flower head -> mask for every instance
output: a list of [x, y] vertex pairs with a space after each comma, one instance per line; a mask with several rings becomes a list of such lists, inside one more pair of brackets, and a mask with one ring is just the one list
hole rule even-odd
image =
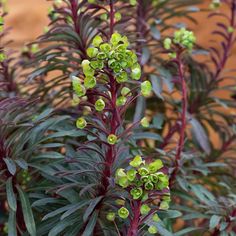
[[118, 214], [120, 218], [124, 219], [128, 218], [129, 214], [129, 210], [127, 208], [123, 207], [122, 207], [118, 210]]
[[76, 127], [80, 129], [84, 129], [87, 125], [87, 124], [86, 120], [82, 117], [81, 117], [77, 119], [76, 123]]

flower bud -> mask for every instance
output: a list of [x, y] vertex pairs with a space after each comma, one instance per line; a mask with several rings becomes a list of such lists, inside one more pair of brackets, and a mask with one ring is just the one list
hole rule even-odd
[[136, 200], [140, 198], [142, 196], [143, 192], [142, 188], [140, 186], [139, 188], [135, 188], [131, 189], [130, 193], [132, 196], [134, 200]]
[[93, 76], [86, 76], [86, 78], [84, 80], [84, 84], [85, 88], [90, 89], [95, 87], [96, 85], [96, 78]]
[[115, 15], [115, 19], [116, 21], [120, 21], [122, 17], [120, 12], [116, 12]]
[[137, 62], [131, 69], [131, 78], [135, 80], [139, 80], [141, 76], [141, 68], [139, 64]]
[[142, 157], [140, 155], [136, 155], [133, 160], [129, 163], [130, 166], [135, 167], [139, 167], [143, 162]]
[[171, 48], [172, 40], [169, 38], [167, 38], [165, 39], [163, 45], [164, 43], [164, 47], [167, 51], [168, 50]]
[[76, 127], [79, 129], [84, 129], [87, 125], [87, 124], [86, 120], [82, 117], [81, 117], [77, 119], [76, 123]]
[[80, 98], [75, 94], [73, 94], [72, 106], [75, 106], [79, 104], [80, 102]]
[[107, 58], [107, 57], [106, 53], [102, 52], [100, 52], [97, 54], [97, 58], [100, 60], [103, 60]]
[[149, 172], [151, 173], [155, 173], [160, 169], [163, 167], [163, 163], [159, 158], [157, 161], [156, 159], [153, 163], [152, 161], [148, 166]]
[[131, 169], [127, 171], [127, 176], [128, 180], [132, 182], [132, 180], [133, 182], [136, 177], [137, 171], [133, 169]]
[[95, 36], [92, 42], [92, 45], [95, 47], [99, 47], [100, 45], [103, 41], [102, 37], [98, 35], [96, 36]]
[[121, 91], [121, 95], [125, 97], [126, 96], [131, 96], [132, 95], [130, 91], [131, 91], [129, 88], [125, 87], [123, 87]]
[[129, 185], [129, 181], [127, 176], [123, 177], [122, 177], [118, 179], [118, 185], [119, 185], [123, 188], [127, 188]]
[[104, 13], [100, 15], [100, 19], [104, 21], [106, 21], [108, 19], [108, 15], [105, 13]]
[[126, 103], [127, 99], [126, 97], [122, 96], [121, 96], [117, 98], [116, 102], [116, 106], [122, 106]]
[[73, 89], [77, 96], [80, 97], [84, 96], [86, 94], [86, 90], [84, 86], [83, 85], [82, 86], [78, 77], [73, 76], [72, 79], [72, 83]]
[[123, 206], [125, 205], [125, 201], [121, 199], [118, 199], [114, 202], [118, 205]]
[[107, 142], [111, 145], [113, 145], [117, 143], [117, 136], [113, 134], [110, 134], [107, 138]]
[[147, 204], [143, 204], [140, 209], [140, 213], [143, 215], [147, 215], [150, 211], [151, 209]]
[[122, 72], [118, 75], [116, 76], [116, 80], [118, 83], [122, 83], [127, 81], [128, 79], [128, 74], [127, 73], [123, 71], [124, 72]]
[[158, 177], [159, 176], [155, 174], [151, 174], [149, 177], [149, 180], [153, 183], [157, 183], [159, 179]]
[[156, 226], [152, 225], [153, 226], [149, 226], [148, 231], [150, 234], [156, 234], [158, 231]]
[[152, 90], [152, 86], [151, 82], [147, 80], [148, 81], [143, 81], [145, 82], [141, 83], [141, 94], [145, 97], [146, 97], [150, 95]]
[[130, 1], [130, 5], [135, 6], [137, 4], [137, 0], [130, 0], [129, 3]]
[[86, 76], [93, 76], [94, 75], [94, 71], [90, 66], [90, 61], [88, 60], [83, 60], [82, 62], [82, 66], [83, 72], [85, 75]]
[[110, 212], [106, 215], [106, 219], [109, 221], [114, 221], [115, 219], [115, 213], [114, 212]]
[[145, 176], [145, 175], [149, 174], [149, 170], [145, 167], [140, 167], [138, 170], [138, 171], [141, 176]]
[[120, 34], [118, 33], [113, 33], [111, 37], [110, 41], [113, 46], [117, 46], [119, 42], [120, 42], [122, 38]]
[[146, 190], [153, 190], [154, 188], [154, 184], [152, 182], [148, 181], [149, 182], [146, 182], [144, 186]]
[[105, 107], [105, 103], [102, 99], [98, 99], [95, 104], [95, 109], [98, 111], [102, 111]]
[[118, 214], [120, 218], [124, 219], [128, 218], [129, 214], [129, 212], [127, 208], [123, 207], [122, 207], [118, 210]]
[[120, 168], [118, 170], [117, 168], [116, 175], [115, 173], [116, 178], [126, 177], [126, 172], [125, 174], [124, 169]]
[[154, 214], [152, 218], [153, 221], [155, 222], [159, 222], [160, 220], [159, 216], [156, 214]]
[[96, 70], [97, 69], [101, 69], [99, 70], [103, 69], [104, 65], [103, 61], [99, 60], [93, 60], [95, 61], [91, 61], [90, 64], [91, 67]]
[[148, 176], [144, 175], [146, 176], [141, 176], [140, 180], [141, 180], [142, 183], [147, 183], [145, 182], [149, 181], [149, 176]]
[[143, 120], [140, 121], [140, 123], [144, 128], [148, 128], [150, 124], [149, 123], [148, 119], [145, 117], [141, 119]]
[[165, 201], [162, 201], [160, 205], [159, 209], [164, 210], [168, 210], [169, 208], [169, 202]]
[[111, 51], [111, 47], [110, 44], [106, 43], [104, 43], [100, 45], [100, 50], [105, 53], [109, 53]]
[[87, 54], [90, 58], [92, 58], [96, 57], [96, 56], [98, 53], [98, 49], [94, 47], [91, 47], [86, 50]]

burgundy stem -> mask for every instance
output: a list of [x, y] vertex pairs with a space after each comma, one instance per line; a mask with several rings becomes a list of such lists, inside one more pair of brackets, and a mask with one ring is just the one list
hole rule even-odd
[[138, 231], [140, 216], [141, 201], [135, 201], [133, 206], [132, 208], [133, 214], [134, 214], [130, 224], [130, 226], [127, 233], [127, 236], [136, 236], [138, 235]]
[[179, 164], [184, 144], [185, 132], [186, 125], [187, 105], [187, 87], [186, 82], [184, 76], [184, 67], [181, 58], [181, 53], [178, 53], [176, 60], [177, 66], [178, 64], [179, 81], [181, 85], [182, 97], [182, 103], [181, 122], [179, 134], [179, 140], [175, 157], [175, 165], [174, 169], [170, 178], [170, 185], [171, 187], [175, 179], [177, 173], [179, 169]]

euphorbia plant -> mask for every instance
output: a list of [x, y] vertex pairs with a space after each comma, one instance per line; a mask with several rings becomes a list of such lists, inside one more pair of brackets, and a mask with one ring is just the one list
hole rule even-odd
[[[75, 94], [73, 103], [81, 109], [85, 108], [89, 109], [88, 114], [77, 119], [76, 124], [77, 128], [85, 131], [94, 136], [93, 143], [96, 141], [101, 148], [101, 162], [102, 166], [101, 175], [101, 185], [97, 190], [98, 196], [103, 196], [96, 203], [95, 209], [99, 210], [103, 208], [106, 203], [105, 199], [111, 197], [109, 193], [111, 190], [113, 197], [117, 196], [118, 200], [121, 200], [122, 205], [118, 211], [118, 216], [122, 219], [127, 219], [131, 227], [125, 225], [120, 229], [116, 228], [118, 232], [117, 233], [131, 236], [138, 235], [139, 230], [143, 224], [150, 225], [148, 229], [149, 233], [157, 233], [156, 225], [152, 225], [150, 219], [156, 212], [159, 208], [164, 209], [168, 208], [169, 197], [168, 184], [168, 176], [159, 170], [163, 167], [161, 160], [146, 159], [140, 150], [136, 150], [137, 154], [131, 162], [127, 172], [120, 168], [115, 171], [115, 163], [121, 162], [126, 167], [128, 160], [132, 159], [132, 154], [127, 143], [134, 129], [138, 126], [145, 125], [145, 117], [140, 121], [130, 124], [126, 124], [124, 117], [128, 107], [137, 97], [150, 95], [152, 88], [151, 83], [147, 80], [140, 83], [141, 73], [141, 69], [135, 52], [131, 50], [127, 37], [113, 31], [114, 14], [113, 13], [113, 3], [110, 4], [110, 36], [106, 42], [100, 35], [95, 36], [91, 45], [87, 50], [88, 59], [82, 61], [82, 65], [83, 75], [72, 76], [72, 83]], [[115, 191], [116, 187], [112, 183], [116, 172], [115, 183], [126, 191], [120, 194]], [[115, 223], [115, 219], [116, 213], [111, 211], [107, 214], [107, 219]], [[127, 156], [122, 158], [121, 153], [127, 150]], [[83, 150], [90, 149], [89, 145], [84, 144]]]

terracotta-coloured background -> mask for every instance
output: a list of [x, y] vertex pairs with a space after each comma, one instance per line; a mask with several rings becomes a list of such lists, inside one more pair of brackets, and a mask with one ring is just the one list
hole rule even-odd
[[[48, 20], [47, 15], [48, 9], [52, 2], [45, 0], [8, 0], [8, 6], [9, 14], [6, 21], [7, 25], [12, 27], [10, 38], [15, 40], [11, 47], [17, 48], [21, 48], [24, 44], [33, 40], [43, 32], [44, 27], [48, 24]], [[197, 36], [198, 44], [206, 46], [210, 44], [210, 39], [214, 38], [210, 35], [210, 31], [214, 28], [214, 21], [207, 19], [207, 12], [203, 12], [199, 13], [195, 13], [195, 17], [199, 23], [198, 25], [191, 25]], [[206, 8], [209, 4], [210, 0], [204, 0], [204, 3], [200, 7]], [[233, 58], [229, 62], [232, 66], [234, 63]], [[236, 53], [232, 56], [235, 57]]]

